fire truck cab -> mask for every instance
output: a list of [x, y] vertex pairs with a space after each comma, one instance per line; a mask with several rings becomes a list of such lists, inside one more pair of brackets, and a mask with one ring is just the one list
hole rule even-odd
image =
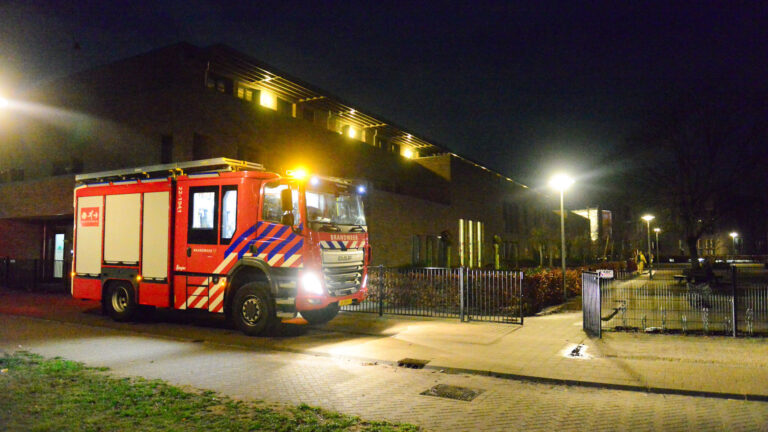
[[325, 177], [283, 176], [265, 171], [261, 165], [222, 158], [78, 175], [74, 194], [75, 222], [72, 297], [101, 301], [103, 310], [117, 320], [130, 320], [139, 309], [157, 307], [222, 313], [246, 334], [256, 335], [275, 327], [278, 322], [297, 318], [299, 313], [308, 323], [317, 324], [331, 320], [343, 305], [360, 303], [365, 296], [370, 248], [362, 199], [366, 186], [342, 179]]

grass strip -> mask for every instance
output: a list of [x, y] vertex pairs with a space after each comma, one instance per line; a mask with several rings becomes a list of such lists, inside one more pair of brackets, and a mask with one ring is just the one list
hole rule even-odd
[[419, 431], [417, 426], [384, 422], [374, 422], [305, 405], [288, 407], [260, 402], [245, 402], [222, 396], [214, 392], [185, 390], [169, 385], [162, 381], [139, 378], [116, 378], [104, 373], [107, 369], [87, 367], [79, 363], [58, 358], [48, 359], [27, 352], [17, 352], [11, 355], [5, 354], [0, 358], [0, 422], [2, 430], [17, 431], [125, 431], [130, 430], [153, 431], [196, 431], [200, 430], [243, 431]]

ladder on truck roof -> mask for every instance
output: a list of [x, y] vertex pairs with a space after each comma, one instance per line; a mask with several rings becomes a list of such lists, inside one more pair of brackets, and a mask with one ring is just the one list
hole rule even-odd
[[263, 171], [264, 167], [260, 164], [221, 157], [208, 159], [155, 165], [76, 175], [75, 181], [81, 183], [104, 182], [119, 180], [142, 179], [173, 176], [177, 175], [194, 173], [209, 172], [256, 171]]

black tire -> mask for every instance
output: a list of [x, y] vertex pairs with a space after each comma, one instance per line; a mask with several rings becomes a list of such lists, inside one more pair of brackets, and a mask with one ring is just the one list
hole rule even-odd
[[137, 305], [135, 301], [135, 295], [132, 286], [126, 282], [111, 283], [107, 291], [107, 296], [103, 304], [109, 315], [116, 321], [125, 322], [133, 318], [137, 310]]
[[236, 327], [244, 333], [251, 336], [258, 335], [271, 330], [275, 326], [276, 322], [275, 307], [268, 289], [265, 284], [253, 282], [242, 286], [238, 289], [232, 302], [230, 316]]
[[315, 325], [324, 324], [330, 321], [335, 318], [338, 313], [340, 309], [338, 303], [333, 303], [328, 306], [322, 309], [313, 310], [307, 311], [302, 311], [301, 314], [304, 319], [311, 324]]

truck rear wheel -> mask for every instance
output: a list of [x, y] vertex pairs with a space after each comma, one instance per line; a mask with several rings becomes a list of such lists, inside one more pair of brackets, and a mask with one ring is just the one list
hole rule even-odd
[[250, 283], [239, 287], [232, 302], [231, 311], [230, 315], [236, 327], [246, 334], [253, 336], [258, 335], [272, 329], [276, 322], [275, 307], [268, 290], [264, 284], [256, 283]]
[[109, 315], [116, 321], [124, 322], [130, 320], [134, 315], [137, 309], [133, 289], [127, 282], [111, 283], [107, 291], [107, 297], [104, 305]]
[[301, 311], [302, 317], [307, 320], [310, 324], [324, 324], [335, 318], [338, 313], [340, 309], [338, 303], [333, 303], [328, 306], [321, 309], [305, 311]]

